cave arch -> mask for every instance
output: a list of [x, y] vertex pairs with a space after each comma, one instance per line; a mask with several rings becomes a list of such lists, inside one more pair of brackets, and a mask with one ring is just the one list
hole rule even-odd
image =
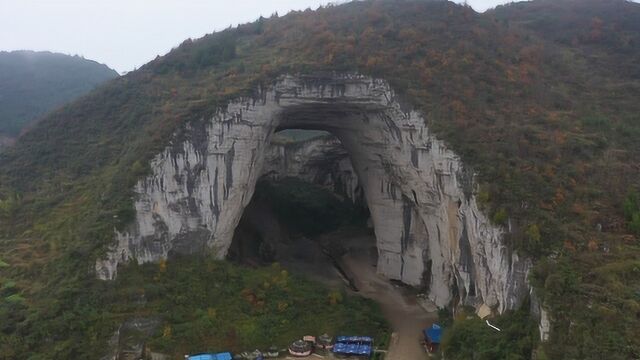
[[365, 76], [332, 74], [312, 76], [281, 76], [271, 84], [257, 89], [255, 96], [235, 99], [209, 119], [194, 122], [151, 162], [152, 174], [136, 184], [136, 221], [125, 231], [116, 233], [116, 243], [105, 259], [99, 260], [96, 265], [98, 276], [104, 279], [114, 278], [119, 261], [133, 259], [139, 262], [157, 261], [177, 253], [193, 254], [208, 250], [223, 258], [226, 254], [242, 212], [252, 197], [257, 180], [261, 176], [266, 152], [275, 131], [290, 128], [325, 130], [337, 136], [349, 153], [371, 213], [378, 249], [378, 273], [414, 286], [428, 285], [428, 296], [439, 306], [447, 306], [455, 294], [476, 294], [462, 300], [472, 303], [484, 303], [500, 311], [516, 307], [527, 293], [526, 276], [530, 263], [502, 244], [502, 229], [494, 226], [478, 208], [472, 189], [473, 178], [458, 157], [430, 132], [425, 119], [421, 114], [402, 105], [386, 81]]
[[[286, 129], [275, 134], [265, 154], [263, 169], [252, 198], [244, 210], [226, 258], [232, 261], [252, 265], [276, 261], [290, 266], [293, 271], [302, 271], [318, 279], [331, 282], [335, 280], [326, 257], [340, 257], [347, 248], [375, 247], [371, 224], [365, 198], [348, 153], [338, 138], [328, 132], [296, 129]], [[376, 264], [377, 251], [370, 258]], [[317, 277], [316, 271], [326, 275]], [[348, 239], [342, 238], [347, 234]]]

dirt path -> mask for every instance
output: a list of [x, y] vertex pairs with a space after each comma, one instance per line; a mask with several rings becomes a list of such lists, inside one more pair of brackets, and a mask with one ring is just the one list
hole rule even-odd
[[437, 320], [437, 314], [433, 312], [427, 312], [418, 303], [416, 296], [410, 293], [405, 289], [376, 274], [377, 251], [375, 247], [375, 237], [361, 230], [343, 229], [323, 236], [315, 241], [308, 239], [300, 240], [290, 247], [280, 260], [290, 270], [307, 274], [317, 280], [332, 286], [343, 286], [344, 282], [339, 273], [321, 249], [320, 242], [325, 246], [338, 246], [343, 248], [347, 251], [339, 260], [339, 265], [358, 290], [357, 294], [371, 299], [379, 303], [385, 317], [389, 322], [394, 332], [386, 360], [420, 360], [428, 358], [420, 343], [422, 330]]
[[348, 250], [341, 260], [345, 271], [353, 280], [361, 295], [371, 299], [379, 303], [385, 316], [390, 323], [394, 332], [386, 360], [418, 360], [428, 358], [420, 343], [422, 330], [437, 320], [437, 314], [433, 312], [427, 312], [418, 302], [416, 296], [407, 292], [405, 288], [396, 285], [376, 274], [376, 257], [375, 240], [372, 236], [364, 235], [356, 235], [343, 239], [343, 244]]

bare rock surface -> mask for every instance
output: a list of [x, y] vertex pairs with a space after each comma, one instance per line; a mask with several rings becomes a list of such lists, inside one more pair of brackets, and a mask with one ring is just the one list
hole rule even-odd
[[114, 279], [119, 263], [135, 260], [140, 263], [157, 261], [175, 254], [191, 254], [209, 251], [222, 259], [226, 255], [242, 212], [251, 199], [257, 179], [282, 165], [266, 154], [279, 151], [270, 144], [275, 130], [290, 128], [327, 130], [339, 139], [349, 156], [359, 183], [343, 184], [348, 193], [360, 186], [371, 213], [378, 253], [377, 272], [383, 276], [426, 289], [429, 299], [441, 307], [449, 304], [458, 293], [461, 301], [486, 305], [500, 312], [517, 306], [528, 293], [526, 277], [531, 262], [507, 247], [502, 241], [504, 230], [491, 224], [479, 208], [474, 193], [474, 174], [447, 145], [429, 131], [428, 122], [420, 113], [403, 107], [386, 81], [355, 75], [329, 75], [324, 76], [282, 76], [270, 85], [257, 89], [254, 96], [234, 100], [210, 118], [192, 122], [186, 131], [175, 138], [151, 163], [152, 174], [138, 182], [135, 188], [136, 219], [126, 231], [116, 232], [114, 244], [110, 252], [96, 263], [97, 275], [103, 279]]

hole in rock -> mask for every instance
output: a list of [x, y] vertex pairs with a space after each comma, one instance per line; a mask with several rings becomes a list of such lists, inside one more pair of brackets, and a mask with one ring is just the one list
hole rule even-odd
[[[424, 353], [415, 337], [435, 320], [435, 313], [426, 311], [415, 291], [395, 281], [390, 281], [378, 274], [378, 244], [365, 195], [357, 174], [362, 174], [370, 191], [385, 190], [385, 181], [375, 175], [381, 173], [371, 169], [372, 162], [362, 161], [372, 154], [354, 145], [354, 139], [367, 139], [356, 130], [349, 133], [337, 126], [325, 126], [331, 133], [307, 130], [318, 130], [312, 125], [302, 130], [284, 130], [273, 135], [270, 145], [266, 150], [264, 164], [255, 191], [238, 224], [227, 256], [230, 260], [252, 266], [261, 266], [277, 261], [290, 271], [324, 283], [331, 287], [340, 287], [376, 301], [398, 337], [398, 345], [389, 351], [397, 358], [416, 358]], [[378, 226], [387, 227], [391, 218], [379, 218]], [[380, 204], [373, 203], [379, 213], [385, 214]], [[288, 118], [297, 119], [300, 113], [291, 113]], [[325, 114], [329, 119], [326, 123], [335, 125], [336, 119], [332, 123], [330, 114]], [[417, 201], [416, 193], [413, 200]]]
[[357, 287], [350, 270], [343, 265], [343, 256], [357, 254], [358, 260], [370, 273], [375, 273], [377, 260], [376, 242], [366, 202], [348, 153], [336, 137], [324, 131], [291, 129], [275, 133], [266, 155], [263, 172], [257, 183], [253, 197], [246, 208], [236, 229], [227, 259], [252, 266], [278, 262], [290, 270], [331, 285], [346, 282], [354, 291]]

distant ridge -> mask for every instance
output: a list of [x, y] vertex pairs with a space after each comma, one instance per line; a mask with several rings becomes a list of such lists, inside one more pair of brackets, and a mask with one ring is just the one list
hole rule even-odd
[[100, 84], [119, 75], [116, 71], [103, 64], [81, 57], [43, 51], [43, 52], [21, 50], [8, 52], [4, 51], [0, 52], [0, 139], [0, 147], [9, 143], [41, 116], [58, 107], [90, 91]]
[[[125, 229], [136, 219], [135, 186], [149, 174], [154, 156], [183, 143], [189, 126], [201, 126], [235, 99], [259, 99], [260, 92], [280, 76], [329, 72], [366, 75], [388, 81], [400, 99], [424, 115], [430, 130], [469, 166], [465, 173], [476, 173], [478, 185], [473, 194], [493, 223], [506, 229], [503, 245], [529, 257], [534, 264], [527, 276], [533, 291], [530, 303], [518, 312], [490, 319], [502, 332], [492, 331], [481, 318], [467, 318], [462, 305], [443, 336], [442, 346], [448, 359], [640, 359], [640, 66], [640, 4], [619, 0], [539, 0], [509, 4], [479, 15], [469, 7], [445, 1], [405, 0], [358, 1], [275, 16], [184, 42], [179, 47], [46, 116], [0, 155], [0, 358], [89, 359], [108, 353], [109, 341], [126, 319], [161, 319], [162, 326], [144, 344], [179, 359], [188, 349], [247, 349], [262, 341], [269, 344], [285, 330], [305, 334], [308, 324], [300, 320], [306, 305], [323, 316], [348, 314], [321, 311], [303, 298], [292, 302], [289, 293], [302, 289], [293, 285], [281, 290], [282, 274], [268, 267], [263, 277], [204, 259], [188, 258], [140, 266], [135, 262], [119, 270], [117, 281], [106, 283], [95, 279], [95, 264], [114, 242], [114, 229]], [[328, 304], [326, 293], [322, 293], [320, 305]]]

